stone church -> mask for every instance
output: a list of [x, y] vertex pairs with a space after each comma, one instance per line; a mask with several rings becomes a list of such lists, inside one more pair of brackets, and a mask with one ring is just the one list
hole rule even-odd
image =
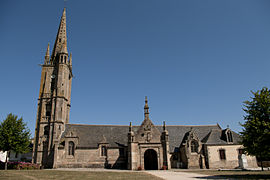
[[[69, 124], [69, 116], [71, 100], [72, 66], [72, 53], [68, 54], [67, 45], [66, 18], [66, 10], [64, 9], [62, 15], [55, 42], [51, 55], [49, 45], [48, 45], [42, 68], [35, 134], [33, 152], [33, 163], [37, 163], [46, 168], [59, 168], [63, 167], [82, 168], [114, 168], [135, 170], [142, 169], [148, 170], [159, 169], [184, 168], [237, 168], [239, 165], [238, 158], [243, 152], [243, 148], [239, 143], [239, 135], [228, 128], [222, 129], [218, 124], [214, 125], [189, 126], [177, 125], [166, 126], [165, 121], [163, 125], [154, 125], [150, 119], [148, 101], [145, 97], [144, 116], [141, 126], [126, 125], [95, 125]], [[256, 159], [250, 156], [246, 156], [249, 167], [257, 167]]]

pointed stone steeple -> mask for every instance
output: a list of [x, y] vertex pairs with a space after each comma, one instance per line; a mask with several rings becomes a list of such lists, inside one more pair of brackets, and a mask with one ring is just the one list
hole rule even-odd
[[57, 53], [61, 52], [62, 50], [62, 49], [67, 52], [67, 46], [66, 48], [67, 43], [66, 26], [66, 8], [64, 8], [61, 19], [60, 24], [58, 30], [58, 31], [55, 42], [52, 55], [54, 60], [55, 56], [56, 58]]
[[49, 42], [47, 48], [47, 49], [45, 57], [45, 61], [44, 64], [49, 64], [50, 54], [50, 49]]
[[[72, 73], [72, 69], [68, 58], [66, 28], [66, 9], [64, 9], [62, 15], [56, 38], [51, 52], [48, 44], [43, 66], [42, 64], [41, 82], [38, 103], [37, 120], [35, 132], [35, 137], [33, 151], [33, 162], [40, 164], [43, 166], [48, 168], [57, 167], [57, 161], [54, 157], [58, 157], [57, 152], [58, 146], [61, 139], [61, 135], [65, 130], [65, 124], [69, 124], [69, 118], [71, 103], [71, 87], [73, 74]], [[75, 145], [78, 141], [73, 138], [75, 138], [74, 131], [71, 130], [69, 136], [74, 139]], [[52, 156], [49, 154], [55, 154]]]

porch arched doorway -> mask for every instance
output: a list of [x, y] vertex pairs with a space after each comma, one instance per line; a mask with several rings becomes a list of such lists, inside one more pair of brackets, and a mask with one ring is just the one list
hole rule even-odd
[[156, 151], [152, 149], [149, 149], [145, 151], [144, 156], [144, 169], [147, 170], [157, 170], [158, 168], [158, 164], [157, 155]]

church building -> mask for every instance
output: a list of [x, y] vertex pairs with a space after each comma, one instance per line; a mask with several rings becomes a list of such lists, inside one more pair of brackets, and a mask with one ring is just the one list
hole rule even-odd
[[[239, 141], [239, 135], [228, 128], [222, 129], [218, 124], [214, 125], [200, 125], [196, 126], [176, 125], [167, 126], [164, 121], [163, 125], [154, 125], [149, 116], [149, 109], [147, 97], [145, 97], [144, 118], [140, 126], [133, 126], [131, 122], [124, 125], [95, 125], [73, 124], [69, 124], [69, 118], [71, 99], [71, 87], [73, 75], [72, 70], [72, 54], [68, 52], [67, 43], [66, 20], [66, 10], [64, 9], [62, 15], [54, 46], [51, 54], [49, 44], [42, 66], [36, 125], [33, 152], [33, 162], [41, 165], [45, 168], [112, 168], [136, 170], [152, 170], [178, 168], [235, 168], [239, 167], [239, 158], [243, 153], [243, 148]], [[256, 167], [257, 163], [255, 157], [246, 156], [248, 167]]]

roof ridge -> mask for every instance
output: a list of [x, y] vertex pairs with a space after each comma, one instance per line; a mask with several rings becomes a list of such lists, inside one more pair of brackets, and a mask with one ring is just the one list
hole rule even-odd
[[114, 125], [106, 124], [108, 125], [104, 124], [105, 125], [99, 124], [101, 125], [93, 124], [73, 124], [69, 123], [65, 125], [73, 125], [86, 126], [127, 126], [127, 127], [130, 125]]
[[[76, 125], [91, 126], [130, 126], [128, 125], [122, 125], [108, 124], [77, 124], [69, 123], [66, 125]], [[184, 127], [188, 127], [192, 126], [199, 127], [206, 126], [217, 127], [217, 125], [165, 125], [168, 126], [175, 126]], [[162, 125], [156, 125], [154, 125], [159, 127], [160, 126], [162, 127]], [[141, 126], [139, 125], [133, 125], [136, 126]]]
[[[168, 126], [215, 126], [216, 127], [218, 125], [214, 125], [210, 124], [211, 125], [165, 125]], [[161, 124], [160, 126], [162, 126]]]

